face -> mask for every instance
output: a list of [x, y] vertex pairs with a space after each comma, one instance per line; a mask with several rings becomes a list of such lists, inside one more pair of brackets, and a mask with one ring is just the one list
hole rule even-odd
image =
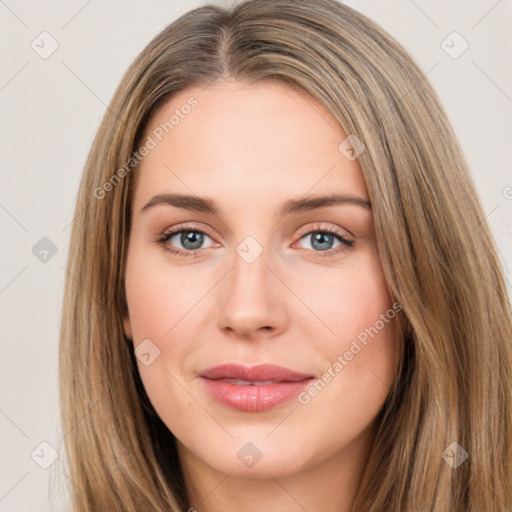
[[[288, 475], [323, 464], [361, 457], [371, 443], [374, 421], [386, 398], [394, 378], [396, 358], [395, 316], [377, 252], [372, 212], [363, 175], [357, 161], [338, 148], [346, 136], [330, 113], [312, 98], [279, 83], [262, 82], [255, 85], [218, 81], [208, 87], [190, 88], [175, 96], [152, 116], [144, 138], [155, 142], [140, 164], [132, 207], [133, 213], [126, 272], [126, 295], [130, 314], [124, 319], [125, 334], [134, 341], [141, 378], [157, 413], [177, 439], [180, 459], [232, 475], [259, 477]], [[339, 202], [309, 201], [318, 198], [337, 195]]]

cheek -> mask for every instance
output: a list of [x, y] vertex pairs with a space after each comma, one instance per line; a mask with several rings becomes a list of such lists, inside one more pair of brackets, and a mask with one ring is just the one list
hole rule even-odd
[[197, 276], [183, 268], [170, 269], [168, 264], [137, 257], [135, 252], [127, 267], [126, 290], [134, 342], [147, 338], [158, 340], [163, 340], [166, 336], [170, 336], [171, 332], [182, 318], [184, 319], [201, 297]]
[[[176, 420], [176, 408], [179, 404], [179, 423], [193, 422], [194, 401], [179, 383], [183, 381], [181, 367], [191, 349], [190, 340], [187, 336], [193, 315], [189, 314], [201, 296], [197, 290], [198, 283], [193, 282], [193, 276], [180, 269], [170, 269], [169, 265], [148, 257], [135, 249], [130, 255], [127, 267], [126, 280], [126, 293], [129, 307], [134, 349], [143, 341], [150, 349], [152, 359], [149, 365], [144, 364], [142, 358], [137, 361], [139, 372], [149, 398], [159, 415], [172, 431]], [[152, 344], [147, 344], [146, 339], [151, 340]]]
[[159, 413], [166, 415], [165, 410], [173, 403], [179, 403], [186, 406], [194, 403], [188, 394], [182, 392], [181, 384], [184, 377], [189, 378], [191, 356], [201, 348], [201, 318], [209, 318], [204, 309], [206, 302], [204, 295], [215, 283], [215, 276], [210, 272], [198, 272], [191, 267], [183, 266], [171, 266], [165, 258], [152, 256], [138, 247], [134, 247], [127, 262], [126, 283], [126, 291], [134, 349], [144, 340], [149, 339], [156, 347], [150, 344], [153, 354], [159, 355], [147, 366], [138, 359], [138, 366], [141, 378], [151, 401]]
[[303, 280], [302, 295], [308, 298], [308, 304], [323, 322], [328, 329], [324, 329], [321, 342], [324, 347], [332, 346], [337, 349], [342, 349], [347, 342], [375, 324], [392, 306], [391, 300], [377, 254], [369, 251], [361, 255], [357, 262], [352, 265], [340, 266], [339, 270], [334, 271], [330, 269], [329, 273], [325, 273], [325, 279], [320, 275], [316, 277], [314, 281], [310, 278]]
[[326, 401], [341, 402], [350, 410], [358, 410], [360, 403], [367, 403], [370, 414], [378, 409], [387, 395], [395, 377], [395, 367], [397, 360], [397, 345], [395, 320], [397, 305], [393, 306], [377, 254], [369, 253], [350, 269], [332, 274], [330, 282], [322, 289], [315, 287], [311, 296], [311, 307], [318, 311], [323, 323], [330, 328], [321, 337], [310, 337], [314, 344], [314, 351], [322, 355], [324, 363], [324, 382], [319, 384], [318, 388]]
[[[319, 378], [299, 398], [300, 408], [296, 411], [301, 423], [308, 426], [308, 434], [313, 439], [322, 438], [330, 441], [325, 445], [315, 447], [320, 453], [338, 449], [355, 438], [372, 423], [385, 401], [395, 377], [396, 351], [397, 345], [395, 323], [396, 312], [391, 301], [380, 265], [375, 255], [344, 272], [337, 273], [323, 293], [315, 286], [315, 293], [310, 296], [322, 319], [332, 331], [320, 337], [310, 337], [314, 345], [314, 352], [321, 355], [322, 365]], [[312, 453], [310, 457], [322, 457]]]

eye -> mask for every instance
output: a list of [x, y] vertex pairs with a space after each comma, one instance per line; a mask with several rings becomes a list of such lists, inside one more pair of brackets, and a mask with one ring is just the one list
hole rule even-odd
[[182, 256], [196, 256], [195, 252], [199, 249], [208, 248], [203, 246], [206, 238], [213, 241], [204, 231], [196, 228], [187, 228], [183, 226], [170, 232], [164, 232], [160, 237], [155, 240], [156, 243], [164, 245], [167, 250], [174, 254]]
[[[192, 226], [179, 226], [179, 227], [167, 232], [162, 233], [154, 242], [163, 246], [171, 253], [180, 256], [190, 257], [195, 257], [199, 255], [199, 249], [204, 249], [215, 246], [212, 244], [205, 247], [204, 245], [206, 238], [213, 242], [212, 238], [204, 231]], [[318, 225], [301, 236], [299, 242], [304, 240], [310, 242], [311, 248], [302, 247], [322, 257], [332, 256], [353, 247], [354, 242], [346, 238], [342, 233], [335, 229]]]
[[[310, 230], [305, 234], [301, 236], [300, 241], [304, 240], [310, 243], [311, 248], [307, 247], [305, 248], [313, 251], [316, 253], [327, 253], [325, 256], [336, 254], [353, 247], [354, 242], [346, 238], [342, 233], [335, 229], [316, 226], [314, 230]], [[324, 254], [321, 255], [323, 258]]]

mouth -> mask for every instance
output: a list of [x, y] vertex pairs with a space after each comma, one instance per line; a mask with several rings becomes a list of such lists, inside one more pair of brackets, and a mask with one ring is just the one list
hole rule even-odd
[[210, 396], [218, 402], [231, 409], [248, 412], [260, 412], [268, 410], [290, 400], [297, 395], [315, 379], [314, 375], [300, 373], [284, 367], [266, 364], [250, 367], [234, 364], [225, 364], [203, 371], [200, 375]]

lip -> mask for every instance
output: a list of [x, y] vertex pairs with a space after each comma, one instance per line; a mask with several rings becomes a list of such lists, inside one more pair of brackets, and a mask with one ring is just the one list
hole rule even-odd
[[289, 400], [298, 395], [315, 377], [311, 375], [294, 371], [284, 367], [270, 364], [263, 364], [251, 367], [247, 367], [237, 364], [224, 364], [219, 366], [213, 367], [201, 372], [200, 376], [211, 396], [222, 404], [232, 409], [249, 412], [259, 412], [268, 410]]

